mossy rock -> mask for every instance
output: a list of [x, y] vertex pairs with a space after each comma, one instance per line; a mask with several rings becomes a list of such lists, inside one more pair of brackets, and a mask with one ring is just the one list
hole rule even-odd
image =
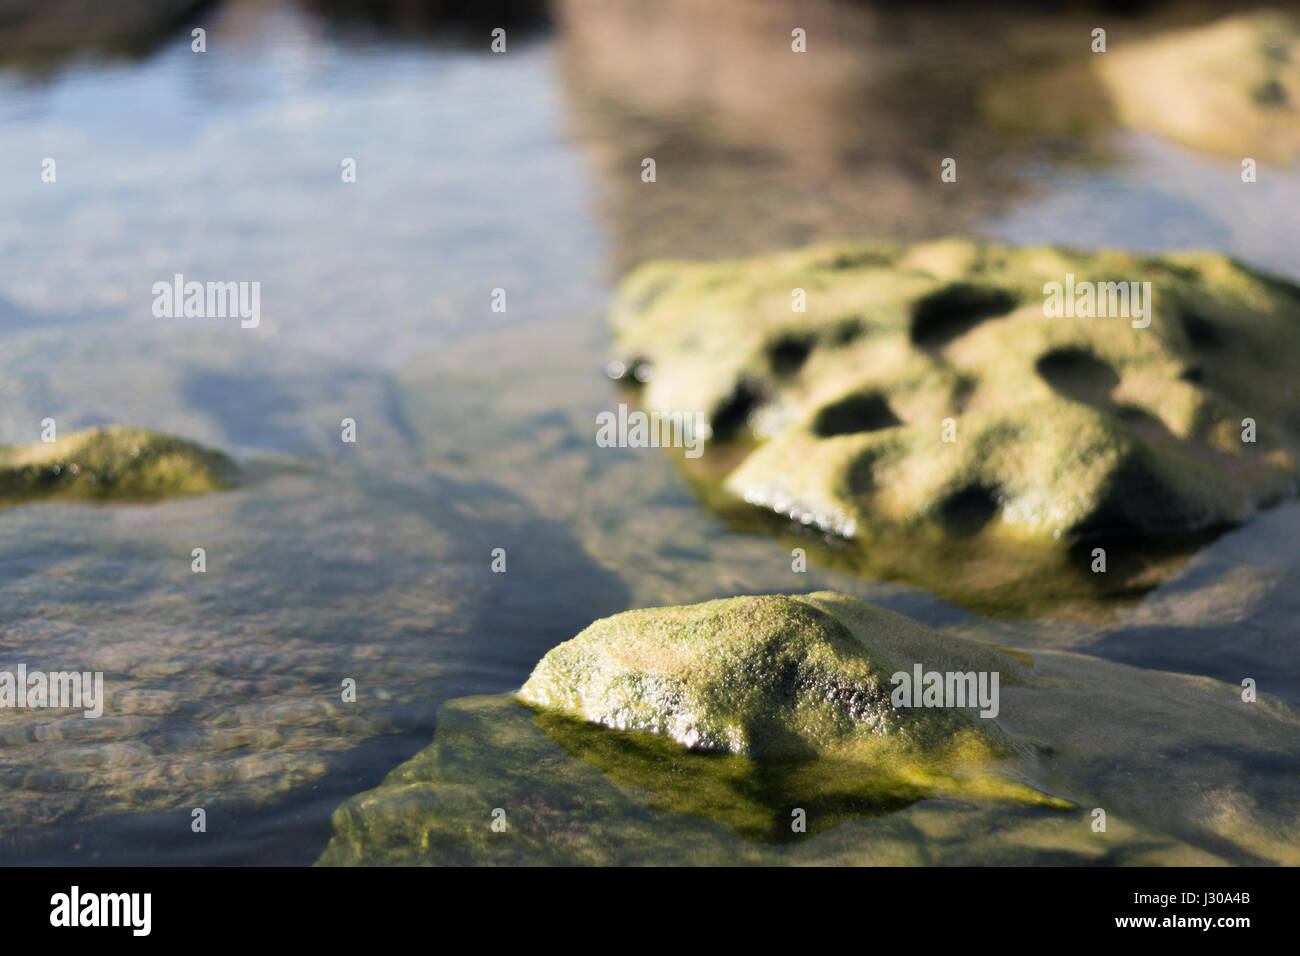
[[[595, 622], [580, 634], [547, 653], [518, 693], [524, 701], [612, 728], [662, 734], [691, 749], [748, 756], [763, 760], [800, 758], [898, 744], [912, 750], [935, 750], [976, 729], [980, 721], [952, 711], [892, 707], [890, 675], [912, 668], [913, 654], [925, 654], [927, 668], [957, 655], [929, 630], [906, 617], [830, 592], [800, 597], [777, 595], [728, 598], [687, 606], [629, 611]], [[1015, 681], [1023, 666], [991, 650], [976, 653], [970, 645], [963, 670], [1004, 671]]]
[[[752, 855], [745, 845], [782, 846], [853, 820], [888, 816], [935, 797], [1009, 807], [1034, 817], [1078, 808], [1016, 779], [1017, 761], [1031, 759], [1036, 750], [999, 730], [994, 721], [954, 708], [892, 708], [890, 678], [895, 668], [1000, 672], [1002, 682], [1019, 687], [1036, 683], [1025, 660], [994, 647], [938, 634], [908, 619], [832, 592], [809, 595], [740, 597], [691, 606], [627, 612], [599, 621], [546, 655], [517, 696], [455, 700], [442, 707], [434, 745], [398, 769], [377, 789], [352, 799], [335, 813], [335, 836], [321, 863], [521, 862], [519, 840], [500, 841], [490, 825], [494, 808], [509, 806], [509, 826], [524, 832], [524, 862], [629, 862], [652, 848], [679, 854], [703, 837], [715, 845], [707, 862], [730, 862]], [[806, 826], [791, 827], [794, 812], [803, 814]], [[683, 837], [675, 848], [664, 844], [671, 833]]]
[[1212, 24], [1171, 32], [1129, 44], [1112, 31], [1111, 49], [1091, 60], [1113, 102], [1119, 118], [1128, 125], [1149, 129], [1191, 147], [1240, 158], [1246, 156], [1290, 162], [1300, 156], [1300, 18], [1281, 11], [1258, 11], [1225, 18]]
[[[1300, 395], [1293, 371], [1300, 358], [1300, 288], [1217, 255], [1188, 253], [1156, 257], [1038, 247], [1018, 248], [953, 239], [914, 245], [842, 242], [752, 259], [713, 263], [655, 262], [636, 270], [624, 280], [613, 311], [616, 356], [643, 381], [637, 401], [651, 411], [704, 413], [710, 421], [715, 505], [745, 502], [790, 518], [797, 525], [857, 541], [878, 575], [911, 578], [958, 599], [1041, 576], [1069, 544], [1112, 535], [1141, 536], [1149, 543], [1223, 528], [1295, 492], [1300, 468]], [[1075, 282], [1151, 282], [1151, 319], [1048, 317], [1044, 287], [1072, 275]], [[1254, 420], [1257, 442], [1242, 442], [1243, 419]], [[793, 312], [794, 289], [806, 293], [807, 312]], [[970, 580], [954, 561], [980, 572]]]
[[[704, 659], [715, 655], [743, 668], [774, 717], [816, 755], [789, 757], [787, 747], [758, 756], [688, 748], [666, 732], [613, 728], [584, 719], [580, 710], [532, 704], [515, 695], [455, 699], [440, 708], [434, 742], [372, 788], [339, 806], [320, 865], [676, 865], [697, 864], [1124, 865], [1295, 864], [1300, 857], [1295, 780], [1272, 772], [1300, 755], [1300, 711], [1266, 694], [1246, 705], [1234, 683], [1117, 664], [1068, 651], [1039, 648], [1033, 656], [961, 634], [997, 639], [1003, 627], [936, 631], [841, 595], [822, 592], [795, 597], [742, 598], [617, 615], [597, 624], [538, 668], [551, 704], [600, 697], [592, 691], [673, 674], [710, 702], [709, 716], [746, 712], [756, 700], [739, 682], [717, 681], [727, 668]], [[787, 701], [800, 699], [800, 679], [765, 679], [784, 670], [790, 658], [767, 654], [761, 635], [771, 629], [812, 659], [803, 674], [845, 685], [920, 661], [928, 671], [1001, 671], [1001, 712], [995, 721], [952, 712], [950, 721], [915, 731], [914, 714], [893, 714], [895, 734], [858, 736], [821, 716], [842, 706], [811, 694], [802, 706], [812, 717], [805, 731]], [[1095, 807], [1107, 809], [1107, 830], [1093, 829]], [[659, 723], [666, 731], [674, 703], [667, 700]], [[618, 671], [634, 680], [608, 683]]]
[[[768, 765], [737, 756], [693, 752], [660, 735], [606, 729], [554, 712], [531, 707], [512, 695], [452, 699], [439, 710], [435, 742], [392, 772], [378, 787], [349, 799], [334, 812], [333, 835], [317, 865], [695, 865], [930, 862], [990, 862], [1001, 851], [1005, 862], [1068, 862], [1069, 854], [1091, 852], [1083, 812], [1048, 798], [1021, 800], [983, 795], [974, 786], [963, 792], [946, 792], [923, 779], [912, 783], [869, 774], [867, 768], [831, 761]], [[1013, 832], [1027, 835], [994, 847], [984, 834]], [[806, 813], [806, 830], [791, 828], [795, 809]], [[965, 831], [964, 845], [948, 849], [955, 832]]]
[[[1026, 664], [1003, 651], [961, 639], [946, 638], [903, 616], [830, 591], [801, 596], [743, 596], [687, 606], [628, 611], [599, 621], [546, 654], [518, 693], [522, 700], [542, 709], [541, 725], [568, 749], [627, 783], [674, 793], [667, 806], [732, 806], [717, 793], [745, 792], [747, 802], [769, 810], [803, 800], [866, 814], [888, 812], [940, 791], [977, 790], [983, 794], [1059, 806], [1066, 804], [984, 772], [1017, 748], [989, 716], [979, 716], [973, 696], [966, 707], [897, 707], [891, 698], [894, 674], [927, 671], [990, 675], [1011, 686], [1030, 682]], [[746, 814], [735, 824], [741, 833], [769, 833]], [[774, 836], [788, 835], [788, 821], [778, 813]], [[607, 728], [605, 733], [584, 732], [583, 724]], [[546, 715], [576, 717], [576, 726]], [[682, 747], [708, 759], [686, 756]], [[674, 767], [668, 775], [651, 768]]]
[[52, 442], [22, 448], [0, 447], [0, 507], [36, 500], [147, 501], [170, 497], [201, 494], [229, 487], [236, 470], [234, 464], [224, 455], [191, 442], [164, 434], [116, 426], [75, 432]]

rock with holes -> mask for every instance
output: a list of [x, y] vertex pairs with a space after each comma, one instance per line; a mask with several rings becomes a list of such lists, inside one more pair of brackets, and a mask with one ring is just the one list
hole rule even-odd
[[183, 439], [148, 431], [115, 426], [76, 432], [53, 441], [24, 448], [0, 447], [0, 507], [37, 499], [122, 500], [135, 501], [204, 493], [227, 487], [235, 474], [235, 465], [226, 456]]
[[[886, 533], [942, 549], [977, 532], [1004, 540], [1050, 542], [1117, 533], [1179, 533], [1236, 523], [1258, 507], [1295, 493], [1300, 449], [1300, 288], [1212, 254], [1148, 257], [944, 240], [910, 246], [875, 243], [839, 243], [740, 261], [715, 263], [653, 262], [635, 271], [623, 282], [614, 315], [618, 356], [639, 382], [644, 407], [666, 411], [703, 411], [712, 425], [712, 442], [755, 438], [735, 445], [724, 487], [732, 496], [867, 543]], [[1052, 283], [1070, 292], [1075, 308], [1052, 308]]]

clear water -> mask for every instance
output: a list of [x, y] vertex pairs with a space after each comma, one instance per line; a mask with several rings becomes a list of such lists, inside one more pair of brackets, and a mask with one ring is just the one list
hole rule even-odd
[[[608, 354], [602, 309], [621, 269], [650, 254], [726, 256], [839, 235], [921, 236], [963, 231], [1018, 242], [1220, 249], [1299, 279], [1298, 172], [1262, 166], [1259, 187], [1242, 191], [1234, 165], [1098, 124], [1078, 149], [1051, 129], [1015, 133], [973, 110], [967, 86], [995, 68], [960, 19], [815, 6], [817, 21], [844, 39], [814, 75], [764, 69], [765, 23], [742, 17], [721, 51], [698, 39], [701, 14], [675, 10], [652, 28], [627, 4], [558, 3], [551, 27], [512, 34], [507, 55], [492, 55], [477, 24], [426, 24], [418, 35], [272, 0], [218, 4], [202, 13], [209, 52], [191, 53], [188, 23], [157, 33], [147, 54], [125, 58], [82, 48], [40, 68], [0, 67], [0, 443], [31, 444], [47, 416], [64, 432], [109, 421], [175, 433], [237, 454], [252, 479], [235, 492], [147, 506], [31, 505], [0, 512], [0, 669], [104, 670], [110, 703], [98, 722], [46, 712], [0, 711], [0, 861], [311, 863], [327, 842], [330, 811], [428, 742], [440, 701], [517, 688], [541, 654], [597, 617], [630, 607], [757, 591], [838, 588], [941, 626], [1027, 648], [1069, 648], [1135, 665], [1238, 681], [1241, 674], [1267, 673], [1270, 693], [1300, 701], [1295, 635], [1300, 507], [1284, 506], [1211, 546], [1168, 584], [1106, 626], [1033, 621], [985, 622], [905, 585], [859, 580], [816, 567], [796, 578], [780, 541], [730, 530], [693, 497], [675, 463], [657, 452], [594, 448], [594, 414], [620, 400], [600, 371]], [[151, 286], [179, 272], [192, 279], [261, 281], [262, 323], [153, 318]], [[970, 192], [940, 194], [930, 164], [946, 154], [958, 129]], [[642, 156], [659, 157], [659, 183], [640, 183]], [[190, 833], [192, 808], [207, 809], [208, 834]], [[358, 444], [339, 442], [342, 418], [357, 420]], [[190, 572], [191, 548], [207, 549], [208, 573]], [[357, 680], [358, 704], [339, 702], [344, 678]], [[358, 182], [339, 181], [344, 157], [357, 159]], [[57, 160], [57, 183], [40, 182], [42, 158]], [[507, 574], [491, 573], [493, 548], [507, 549]], [[490, 310], [494, 288], [507, 290], [507, 312]], [[957, 51], [935, 68], [932, 44]], [[845, 53], [854, 37], [877, 55]]]

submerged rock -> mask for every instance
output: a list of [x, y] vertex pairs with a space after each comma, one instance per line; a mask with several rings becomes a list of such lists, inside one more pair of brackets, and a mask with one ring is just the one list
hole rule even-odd
[[226, 456], [188, 441], [155, 432], [114, 426], [72, 433], [56, 441], [22, 448], [0, 447], [0, 507], [35, 499], [142, 500], [200, 494], [228, 487], [236, 468]]
[[[230, 859], [311, 862], [321, 849], [303, 841], [301, 827], [328, 825], [328, 812], [358, 788], [348, 782], [409, 757], [408, 735], [427, 740], [439, 704], [504, 680], [520, 683], [544, 652], [591, 621], [628, 603], [621, 581], [592, 560], [564, 523], [544, 517], [523, 499], [484, 480], [463, 482], [419, 468], [388, 474], [351, 464], [278, 467], [261, 455], [251, 460], [237, 488], [164, 506], [156, 515], [112, 508], [32, 507], [4, 511], [0, 551], [0, 605], [5, 611], [0, 670], [103, 672], [103, 717], [87, 720], [80, 709], [0, 706], [0, 852], [6, 861], [45, 865], [92, 859], [155, 864], [191, 859], [190, 810], [207, 807], [209, 834], [228, 843]], [[510, 551], [509, 574], [493, 574], [481, 557], [503, 543]], [[208, 553], [208, 573], [193, 573], [189, 551], [199, 543]], [[483, 634], [510, 636], [485, 647]], [[259, 833], [248, 834], [247, 820], [261, 820]], [[360, 690], [347, 701], [345, 678]]]
[[[818, 805], [821, 828], [848, 816], [885, 814], [940, 792], [975, 791], [987, 796], [1061, 808], [1069, 804], [988, 772], [998, 762], [1012, 756], [1017, 746], [996, 724], [1000, 686], [1030, 683], [1027, 666], [1003, 651], [958, 638], [946, 638], [908, 618], [832, 591], [799, 596], [743, 596], [687, 606], [628, 611], [599, 621], [546, 654], [519, 692], [519, 698], [540, 708], [539, 724], [569, 752], [597, 765], [624, 783], [670, 794], [657, 804], [683, 812], [720, 816], [749, 838], [778, 840], [788, 834], [788, 810], [772, 823], [774, 808]], [[919, 687], [904, 699], [895, 694], [916, 672], [968, 677], [957, 699], [935, 699], [923, 707]], [[680, 753], [681, 745], [696, 754], [744, 758], [737, 760], [698, 760]], [[646, 732], [672, 741], [647, 742]], [[608, 729], [593, 736], [591, 724]], [[558, 715], [587, 723], [565, 723]]]
[[1300, 19], [1280, 11], [1259, 11], [1225, 18], [1213, 24], [1161, 34], [1131, 44], [1114, 41], [1114, 49], [1092, 59], [1122, 121], [1129, 125], [1152, 130], [1191, 147], [1228, 155], [1292, 161], [1300, 152]]
[[[1232, 684], [1117, 665], [1054, 649], [1029, 655], [929, 628], [841, 595], [825, 592], [795, 597], [748, 597], [620, 614], [599, 622], [544, 657], [521, 694], [456, 699], [440, 708], [434, 743], [334, 812], [334, 835], [319, 861], [321, 865], [930, 864], [1125, 864], [1294, 863], [1300, 846], [1294, 815], [1296, 781], [1265, 770], [1295, 761], [1300, 714], [1272, 698], [1244, 704]], [[1002, 712], [995, 722], [955, 710], [890, 711], [878, 698], [889, 669], [921, 662], [927, 671], [1000, 671]], [[680, 732], [688, 705], [722, 746], [707, 751], [696, 736]], [[1105, 831], [1093, 827], [1096, 806], [1108, 812]]]
[[[955, 710], [897, 709], [891, 705], [891, 674], [911, 671], [914, 660], [930, 666], [957, 656], [926, 628], [902, 616], [828, 591], [803, 597], [777, 595], [729, 598], [689, 606], [629, 611], [596, 622], [574, 638], [553, 649], [539, 663], [518, 694], [523, 700], [613, 728], [664, 734], [690, 749], [737, 754], [763, 759], [795, 758], [900, 742], [934, 751], [977, 728]], [[969, 645], [961, 670], [1009, 671], [1013, 680], [1022, 667], [1010, 658]]]
[[[688, 856], [701, 836], [713, 844], [704, 863], [733, 861], [751, 854], [743, 846], [786, 844], [855, 819], [888, 816], [932, 797], [1012, 805], [1030, 817], [1073, 808], [1070, 802], [1041, 792], [1014, 778], [1036, 759], [1036, 751], [962, 707], [896, 708], [891, 702], [893, 668], [998, 672], [1008, 685], [1034, 685], [1028, 664], [997, 648], [939, 634], [908, 619], [830, 591], [803, 596], [738, 597], [691, 606], [626, 612], [600, 621], [545, 655], [517, 696], [454, 700], [441, 709], [434, 745], [392, 773], [378, 789], [352, 799], [335, 813], [335, 836], [322, 863], [486, 862], [521, 851], [518, 841], [500, 842], [490, 824], [498, 807], [525, 833], [524, 861], [607, 862], [659, 846], [664, 854]], [[682, 834], [675, 848], [657, 839], [666, 833]]]
[[[707, 414], [714, 445], [736, 438], [724, 460], [726, 495], [870, 546], [897, 539], [896, 567], [924, 574], [931, 555], [984, 561], [984, 589], [998, 584], [999, 565], [1024, 578], [1051, 562], [1041, 549], [1025, 561], [988, 559], [1000, 542], [1058, 545], [1109, 534], [1176, 535], [1229, 525], [1295, 492], [1300, 454], [1300, 400], [1293, 370], [1300, 357], [1300, 288], [1208, 253], [1146, 257], [946, 240], [922, 244], [838, 243], [746, 260], [716, 263], [656, 262], [634, 271], [622, 285], [614, 316], [618, 357], [647, 380], [639, 399], [648, 410]], [[1049, 314], [1050, 282], [1077, 307], [1089, 282], [1106, 317]], [[1242, 441], [1246, 418], [1253, 421], [1254, 442]], [[961, 576], [936, 566], [935, 578]], [[1124, 295], [1129, 315], [1114, 315]], [[793, 310], [805, 294], [807, 312]]]

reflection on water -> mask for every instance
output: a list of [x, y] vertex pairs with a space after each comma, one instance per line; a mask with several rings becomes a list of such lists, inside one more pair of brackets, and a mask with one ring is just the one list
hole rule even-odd
[[[0, 513], [0, 668], [104, 669], [111, 705], [98, 723], [43, 712], [0, 712], [0, 853], [12, 860], [308, 862], [325, 846], [327, 813], [430, 740], [432, 715], [445, 698], [514, 688], [544, 651], [596, 617], [627, 607], [767, 590], [837, 588], [959, 632], [979, 628], [1019, 647], [1075, 646], [1131, 663], [1234, 679], [1237, 666], [1263, 671], [1284, 648], [1259, 619], [1269, 601], [1242, 602], [1233, 621], [1200, 618], [1198, 581], [1229, 587], [1208, 570], [1155, 593], [1119, 630], [1028, 622], [987, 625], [923, 592], [816, 567], [792, 581], [788, 549], [769, 536], [737, 533], [703, 511], [671, 463], [655, 452], [595, 450], [593, 416], [619, 399], [600, 373], [608, 346], [602, 315], [612, 278], [651, 254], [724, 256], [839, 235], [917, 236], [953, 232], [1081, 244], [1206, 245], [1297, 274], [1281, 250], [1296, 246], [1295, 175], [1263, 166], [1258, 190], [1228, 198], [1208, 184], [1230, 166], [1115, 129], [1083, 80], [1052, 61], [1077, 21], [818, 3], [799, 11], [821, 55], [771, 64], [765, 50], [789, 50], [782, 4], [644, 5], [563, 0], [549, 11], [514, 3], [509, 54], [492, 56], [479, 18], [396, 0], [363, 17], [355, 4], [239, 1], [161, 16], [121, 60], [113, 30], [77, 33], [80, 44], [28, 59], [33, 33], [4, 32], [0, 73], [0, 444], [30, 444], [46, 416], [67, 430], [114, 421], [178, 434], [241, 456], [257, 478], [237, 491], [149, 507], [28, 506]], [[151, 284], [179, 272], [200, 280], [261, 280], [263, 325], [151, 318]], [[1218, 574], [1250, 577], [1255, 554], [1264, 591], [1297, 572], [1264, 515]], [[209, 843], [190, 838], [189, 809], [209, 807]], [[1020, 105], [1019, 96], [1069, 99], [1067, 115]], [[1242, 627], [1255, 634], [1231, 657], [1215, 650]], [[959, 157], [958, 184], [938, 183], [942, 157]], [[208, 54], [190, 52], [189, 27], [206, 27]], [[359, 443], [338, 442], [341, 418], [357, 419]], [[357, 678], [358, 705], [339, 702], [342, 678]], [[658, 183], [640, 182], [640, 159], [658, 158]], [[207, 574], [189, 571], [190, 549], [207, 548]], [[57, 183], [40, 182], [42, 158], [57, 159]], [[357, 159], [357, 183], [339, 182], [344, 157]], [[507, 574], [490, 572], [495, 547], [508, 550]], [[491, 311], [492, 289], [508, 290], [508, 312]]]
[[[1022, 5], [859, 4], [817, 0], [792, 8], [780, 3], [668, 1], [651, 8], [631, 0], [561, 0], [558, 47], [571, 124], [599, 175], [601, 199], [620, 269], [657, 256], [715, 258], [766, 251], [833, 237], [915, 239], [966, 233], [1024, 240], [1018, 221], [1073, 194], [1092, 208], [1077, 208], [1031, 237], [1077, 245], [1222, 245], [1222, 232], [1200, 208], [1201, 196], [1179, 186], [1207, 167], [1199, 159], [1159, 166], [1123, 137], [1091, 60], [1087, 39], [1100, 14], [1085, 7], [1036, 12]], [[1106, 11], [1114, 43], [1130, 44], [1169, 29], [1222, 15], [1199, 5], [1154, 5], [1140, 18]], [[1227, 202], [1245, 202], [1252, 214], [1278, 220], [1275, 199], [1234, 190]], [[790, 24], [807, 30], [808, 54], [790, 54]], [[657, 183], [640, 182], [641, 159], [657, 158]], [[939, 181], [943, 159], [956, 159], [957, 181]], [[1168, 236], [1168, 219], [1175, 213], [1194, 225]], [[1094, 222], [1123, 216], [1100, 236]], [[1219, 173], [1236, 177], [1236, 164], [1219, 161]]]
[[103, 57], [134, 59], [145, 57], [156, 51], [167, 38], [210, 4], [208, 0], [124, 0], [117, 3], [103, 3], [96, 0], [44, 0], [40, 3], [9, 2], [5, 4], [0, 32], [0, 61], [6, 68], [21, 70], [39, 78], [55, 72], [70, 59], [89, 54]]
[[[236, 492], [150, 508], [27, 507], [3, 515], [0, 666], [104, 669], [111, 704], [98, 723], [47, 712], [2, 712], [3, 846], [9, 858], [313, 860], [321, 847], [279, 837], [263, 816], [323, 821], [333, 806], [428, 740], [435, 707], [448, 696], [516, 687], [547, 648], [627, 602], [619, 579], [593, 564], [565, 528], [480, 476], [467, 485], [425, 468], [391, 370], [411, 355], [469, 333], [578, 309], [594, 314], [602, 298], [596, 229], [582, 215], [581, 166], [560, 140], [548, 49], [522, 38], [497, 62], [453, 43], [396, 41], [367, 22], [321, 21], [288, 4], [232, 3], [205, 12], [209, 54], [192, 54], [184, 24], [150, 57], [133, 63], [65, 61], [61, 71], [37, 83], [26, 73], [0, 74], [0, 107], [4, 112], [3, 335], [0, 441], [29, 444], [47, 415], [63, 429], [120, 421], [183, 435], [242, 455], [261, 476]], [[151, 284], [178, 271], [198, 280], [261, 280], [264, 321], [256, 331], [215, 320], [152, 320]], [[209, 808], [214, 840], [206, 848], [186, 839], [190, 806]], [[58, 160], [56, 184], [26, 175], [46, 155]], [[511, 312], [490, 312], [492, 288], [509, 288]], [[358, 183], [340, 183], [341, 157], [357, 158]], [[359, 443], [339, 443], [342, 418], [357, 419]], [[359, 682], [357, 706], [340, 703], [343, 678]], [[208, 573], [190, 572], [190, 550], [207, 548]], [[164, 815], [141, 826], [115, 818], [126, 811]], [[509, 553], [508, 575], [490, 573], [496, 547]], [[299, 461], [259, 467], [268, 453], [301, 456]]]

